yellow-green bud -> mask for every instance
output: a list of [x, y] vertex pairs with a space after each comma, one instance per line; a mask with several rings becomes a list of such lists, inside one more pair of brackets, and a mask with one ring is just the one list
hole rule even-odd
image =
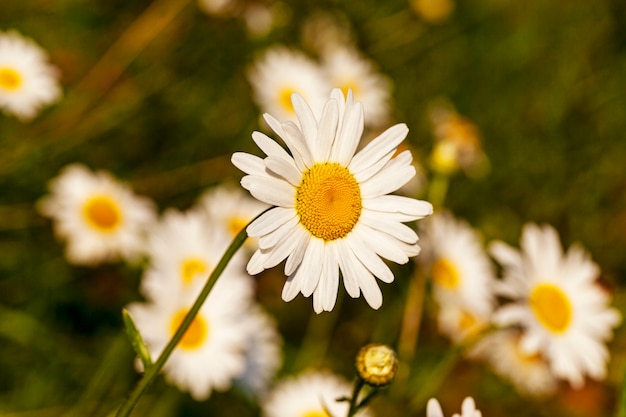
[[368, 384], [376, 387], [380, 387], [388, 384], [392, 381], [396, 374], [398, 365], [398, 360], [395, 351], [387, 345], [374, 343], [362, 347], [358, 353], [356, 359], [356, 367], [359, 377]]

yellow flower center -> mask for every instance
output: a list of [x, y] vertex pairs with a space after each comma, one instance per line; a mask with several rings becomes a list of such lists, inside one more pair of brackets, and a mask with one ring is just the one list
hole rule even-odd
[[322, 410], [316, 410], [312, 411], [308, 411], [304, 413], [301, 417], [330, 417], [327, 412], [326, 412]]
[[[186, 350], [195, 350], [202, 346], [205, 342], [208, 336], [209, 327], [207, 322], [201, 315], [197, 315], [191, 323], [177, 346]], [[170, 322], [170, 335], [173, 336], [189, 311], [186, 309], [181, 309], [175, 313]]]
[[459, 326], [461, 330], [466, 331], [470, 331], [474, 329], [479, 323], [476, 317], [473, 315], [465, 311], [463, 311], [459, 319]]
[[197, 275], [204, 275], [208, 273], [208, 269], [206, 263], [200, 259], [196, 258], [189, 258], [184, 260], [181, 266], [181, 274], [184, 284], [190, 284]]
[[122, 218], [121, 211], [117, 202], [110, 197], [105, 195], [98, 195], [88, 199], [83, 206], [83, 216], [90, 225], [101, 232], [113, 232], [122, 224]]
[[549, 330], [555, 333], [562, 333], [566, 331], [572, 319], [572, 310], [570, 302], [566, 294], [558, 287], [552, 284], [545, 283], [535, 286], [530, 295], [530, 305], [533, 312], [541, 324], [542, 324]]
[[0, 88], [5, 90], [14, 91], [18, 89], [22, 84], [22, 78], [20, 74], [16, 70], [9, 68], [3, 67], [5, 68], [0, 68]]
[[460, 276], [458, 270], [451, 262], [444, 258], [439, 258], [433, 265], [431, 271], [433, 282], [437, 285], [446, 289], [453, 290], [460, 284]]
[[359, 184], [347, 168], [337, 163], [318, 163], [310, 168], [304, 173], [296, 194], [296, 210], [299, 216], [301, 224], [314, 236], [329, 241], [345, 237], [353, 228], [359, 219], [362, 208], [361, 194]]
[[286, 110], [291, 113], [295, 112], [292, 104], [291, 97], [294, 92], [297, 91], [292, 88], [287, 86], [280, 89], [278, 96], [278, 101], [281, 106]]
[[358, 92], [358, 85], [354, 82], [350, 81], [346, 81], [342, 83], [340, 87], [344, 95], [344, 97], [347, 97], [349, 89], [350, 91], [351, 89], [354, 96], [355, 97], [356, 97]]
[[241, 217], [237, 216], [232, 216], [234, 217], [229, 218], [227, 226], [230, 233], [234, 236], [235, 236], [247, 225], [249, 221]]

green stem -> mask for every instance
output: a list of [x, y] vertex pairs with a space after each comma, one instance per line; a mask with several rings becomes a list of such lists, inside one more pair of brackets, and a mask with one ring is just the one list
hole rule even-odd
[[358, 377], [354, 387], [353, 393], [350, 399], [350, 403], [348, 412], [347, 417], [353, 417], [359, 409], [359, 405], [357, 405], [357, 402], [359, 394], [364, 385], [364, 381], [362, 378]]
[[622, 382], [622, 383], [619, 395], [619, 400], [618, 407], [616, 415], [616, 417], [626, 417], [626, 370], [623, 377]]
[[124, 417], [129, 416], [141, 396], [152, 382], [163, 366], [179, 342], [194, 319], [220, 276], [231, 259], [247, 239], [246, 226], [239, 233], [234, 239], [207, 280], [200, 293], [179, 327], [152, 367], [149, 368], [117, 412], [116, 417]]
[[435, 208], [439, 208], [443, 206], [447, 192], [449, 184], [450, 178], [447, 174], [436, 172], [429, 185], [427, 199]]

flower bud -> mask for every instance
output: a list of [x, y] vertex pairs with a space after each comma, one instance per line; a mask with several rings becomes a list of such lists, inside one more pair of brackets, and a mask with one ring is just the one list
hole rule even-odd
[[389, 384], [395, 377], [398, 365], [398, 360], [395, 351], [387, 345], [373, 343], [375, 344], [369, 344], [361, 348], [356, 357], [356, 367], [359, 377], [368, 384], [372, 386], [379, 387]]

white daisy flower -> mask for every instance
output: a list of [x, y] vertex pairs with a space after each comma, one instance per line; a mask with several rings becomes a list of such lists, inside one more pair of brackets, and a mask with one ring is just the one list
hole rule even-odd
[[263, 159], [246, 153], [235, 153], [231, 159], [237, 167], [248, 174], [241, 181], [243, 187], [249, 190], [254, 197], [268, 204], [276, 206], [254, 221], [246, 230], [250, 236], [259, 237], [259, 249], [254, 253], [247, 266], [248, 273], [255, 274], [275, 266], [286, 258], [285, 274], [289, 276], [282, 292], [284, 301], [290, 301], [300, 292], [306, 297], [312, 295], [315, 312], [331, 311], [336, 302], [340, 269], [346, 291], [354, 299], [362, 293], [369, 305], [376, 309], [382, 305], [382, 294], [375, 277], [387, 283], [394, 281], [393, 273], [380, 257], [402, 264], [419, 253], [417, 233], [402, 223], [426, 217], [432, 213], [431, 203], [389, 194], [409, 181], [415, 173], [410, 152], [406, 151], [395, 155], [398, 146], [408, 133], [407, 125], [399, 124], [388, 129], [355, 155], [363, 128], [363, 112], [361, 104], [354, 101], [350, 92], [346, 101], [339, 89], [334, 89], [321, 117], [317, 119], [301, 95], [293, 94], [293, 101], [302, 129], [292, 122], [280, 123], [273, 116], [265, 115], [266, 121], [285, 142], [291, 154], [264, 134], [255, 131], [251, 137], [267, 156]]
[[[220, 185], [204, 193], [198, 200], [198, 207], [207, 214], [212, 224], [222, 229], [224, 233], [232, 239], [251, 221], [258, 215], [270, 206], [250, 197], [251, 196], [240, 188], [227, 185]], [[246, 246], [256, 249], [256, 239], [250, 239], [246, 242]]]
[[[314, 417], [345, 416], [349, 408], [349, 403], [345, 401], [339, 402], [335, 400], [342, 397], [351, 397], [353, 388], [350, 383], [343, 378], [327, 372], [319, 371], [307, 371], [297, 376], [284, 379], [278, 383], [261, 404], [263, 417]], [[366, 407], [357, 412], [356, 416], [365, 417], [372, 415]]]
[[150, 200], [134, 195], [128, 186], [121, 183], [108, 173], [103, 171], [92, 172], [82, 164], [73, 164], [64, 168], [59, 176], [52, 180], [49, 186], [51, 194], [38, 201], [37, 208], [42, 214], [53, 219], [55, 234], [62, 240], [66, 241], [66, 257], [71, 263], [89, 265], [121, 258], [132, 261], [145, 252], [145, 236], [148, 229], [155, 221], [155, 207]]
[[[158, 224], [153, 227], [149, 236], [148, 253], [150, 263], [143, 276], [140, 289], [143, 295], [153, 301], [158, 301], [161, 297], [172, 298], [176, 293], [197, 290], [202, 286], [219, 262], [230, 242], [230, 236], [221, 230], [221, 225], [212, 221], [200, 211], [191, 211], [183, 213], [177, 210], [170, 209], [164, 213]], [[252, 289], [252, 278], [245, 273], [243, 257], [239, 254], [235, 254], [219, 279], [241, 280]]]
[[609, 307], [609, 295], [596, 283], [600, 270], [587, 253], [580, 245], [574, 245], [564, 254], [556, 230], [548, 225], [541, 227], [534, 224], [526, 224], [523, 230], [521, 240], [521, 252], [501, 242], [491, 244], [490, 252], [504, 268], [504, 279], [499, 291], [503, 296], [511, 298], [513, 302], [502, 307], [496, 313], [496, 320], [503, 325], [515, 324], [523, 326], [524, 332], [519, 345], [525, 354], [542, 353], [547, 359], [554, 374], [569, 381], [574, 388], [583, 386], [585, 374], [599, 380], [605, 377], [609, 351], [604, 343], [612, 337], [612, 329], [620, 323], [621, 315], [617, 310]]
[[495, 278], [491, 262], [483, 248], [481, 239], [477, 232], [466, 222], [455, 218], [449, 212], [440, 212], [420, 224], [420, 229], [424, 250], [418, 261], [423, 268], [429, 273], [433, 283], [434, 295], [439, 305], [444, 307], [448, 305], [461, 308], [469, 314], [478, 317], [487, 318], [493, 309], [493, 285]]
[[[439, 331], [446, 336], [453, 342], [458, 344], [478, 335], [481, 332], [487, 329], [491, 323], [491, 311], [486, 313], [483, 311], [473, 311], [468, 308], [453, 302], [445, 302], [439, 305], [439, 310], [437, 318], [438, 326]], [[467, 353], [470, 358], [474, 356], [472, 348]]]
[[349, 89], [353, 91], [354, 99], [363, 103], [365, 124], [369, 126], [378, 126], [385, 122], [388, 118], [390, 103], [391, 81], [385, 76], [379, 73], [372, 62], [368, 60], [355, 50], [345, 47], [340, 48], [330, 48], [324, 51], [322, 58], [322, 64], [332, 86], [340, 88], [346, 96]]
[[41, 108], [58, 100], [62, 94], [58, 81], [58, 70], [49, 64], [47, 53], [36, 43], [32, 40], [24, 37], [15, 31], [0, 32], [0, 107], [5, 113], [14, 115], [24, 122], [33, 118]]
[[[482, 413], [476, 409], [475, 403], [472, 397], [466, 397], [462, 404], [462, 414], [455, 413], [452, 417], [482, 417]], [[444, 417], [443, 412], [439, 403], [436, 399], [433, 398], [428, 401], [427, 406], [427, 417]]]
[[248, 337], [245, 350], [246, 366], [244, 372], [235, 379], [235, 385], [251, 396], [262, 396], [266, 391], [271, 381], [282, 364], [282, 339], [278, 332], [276, 320], [255, 303], [242, 318], [248, 326]]
[[[249, 335], [249, 327], [243, 319], [250, 304], [252, 290], [250, 285], [242, 280], [233, 279], [229, 276], [222, 276], [216, 283], [202, 307], [179, 344], [174, 350], [163, 368], [163, 372], [167, 381], [183, 391], [188, 391], [195, 400], [208, 399], [213, 389], [222, 391], [231, 387], [233, 380], [244, 372], [246, 364], [245, 350]], [[128, 309], [153, 359], [156, 360], [178, 328], [192, 305], [199, 290], [203, 283], [199, 281], [193, 284], [197, 289], [181, 293], [160, 294], [155, 302], [130, 304]]]
[[524, 353], [520, 347], [521, 332], [517, 329], [504, 329], [491, 333], [479, 341], [475, 347], [474, 352], [477, 356], [482, 358], [489, 364], [496, 374], [512, 382], [516, 389], [523, 395], [531, 397], [546, 397], [555, 393], [558, 387], [558, 381], [551, 371], [545, 357], [539, 352], [531, 354]]
[[253, 65], [248, 72], [248, 77], [253, 89], [254, 98], [264, 112], [272, 114], [279, 120], [284, 121], [297, 119], [291, 100], [292, 93], [297, 93], [306, 99], [318, 118], [321, 113], [331, 87], [324, 75], [320, 67], [303, 53], [280, 46], [277, 46], [267, 50]]

